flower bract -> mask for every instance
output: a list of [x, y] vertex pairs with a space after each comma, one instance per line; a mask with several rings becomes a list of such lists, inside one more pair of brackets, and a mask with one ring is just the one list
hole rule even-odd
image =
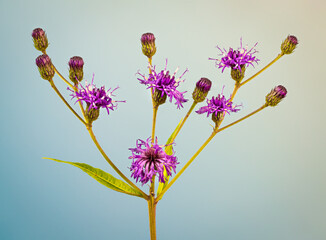
[[148, 181], [152, 181], [152, 177], [155, 175], [159, 177], [159, 182], [165, 183], [164, 167], [168, 176], [172, 176], [172, 169], [175, 173], [177, 163], [178, 165], [177, 159], [174, 155], [174, 153], [171, 155], [166, 154], [164, 150], [165, 145], [157, 145], [157, 137], [152, 145], [150, 137], [145, 141], [138, 139], [136, 142], [136, 148], [129, 148], [133, 154], [128, 158], [133, 160], [130, 170], [132, 172], [131, 177], [135, 178], [137, 183], [139, 180], [142, 184], [146, 184]]

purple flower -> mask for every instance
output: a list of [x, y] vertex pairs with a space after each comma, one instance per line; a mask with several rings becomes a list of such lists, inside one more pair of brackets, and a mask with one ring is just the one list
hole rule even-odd
[[139, 78], [138, 79], [142, 85], [143, 84], [149, 86], [147, 87], [152, 89], [153, 96], [155, 91], [157, 91], [161, 94], [161, 98], [163, 98], [165, 94], [170, 100], [171, 103], [173, 98], [174, 98], [176, 102], [177, 108], [183, 107], [182, 103], [187, 102], [188, 100], [184, 98], [183, 94], [187, 92], [178, 92], [177, 88], [181, 82], [185, 81], [181, 79], [188, 70], [188, 68], [179, 78], [175, 79], [175, 76], [179, 68], [178, 67], [172, 76], [170, 76], [169, 71], [166, 70], [167, 66], [167, 61], [166, 59], [166, 64], [165, 69], [159, 72], [156, 72], [155, 67], [149, 66], [149, 69], [150, 67], [152, 73], [150, 74], [148, 78], [144, 77], [146, 76], [139, 73], [138, 73], [142, 78], [143, 79]]
[[250, 65], [254, 66], [253, 63], [258, 63], [259, 59], [258, 59], [254, 56], [253, 55], [258, 52], [254, 49], [258, 43], [256, 43], [249, 51], [247, 46], [245, 47], [242, 46], [242, 37], [240, 40], [240, 46], [241, 47], [236, 50], [231, 49], [233, 48], [229, 48], [229, 51], [223, 48], [223, 50], [219, 47], [217, 45], [217, 47], [221, 53], [218, 55], [222, 55], [221, 59], [208, 58], [210, 59], [208, 60], [214, 60], [216, 61], [216, 65], [220, 68], [222, 68], [222, 73], [226, 67], [230, 67], [232, 69], [237, 69], [241, 72], [241, 67], [245, 65], [249, 66]]
[[106, 108], [106, 109], [109, 115], [109, 110], [114, 110], [117, 106], [116, 102], [126, 102], [124, 101], [116, 101], [112, 100], [113, 92], [119, 88], [120, 87], [117, 87], [111, 91], [110, 92], [111, 88], [110, 89], [106, 91], [104, 86], [100, 87], [102, 88], [98, 88], [93, 84], [94, 76], [93, 74], [92, 83], [90, 84], [86, 83], [84, 88], [80, 83], [78, 86], [77, 91], [74, 91], [68, 88], [68, 89], [74, 93], [70, 95], [77, 98], [77, 102], [81, 101], [85, 102], [88, 108], [88, 110], [95, 109]]
[[160, 182], [165, 183], [166, 180], [164, 176], [164, 166], [168, 176], [172, 176], [172, 168], [175, 173], [177, 163], [178, 165], [177, 158], [173, 154], [171, 155], [166, 154], [163, 148], [167, 145], [157, 145], [157, 138], [155, 139], [155, 143], [151, 144], [151, 138], [149, 138], [145, 141], [138, 139], [136, 142], [136, 148], [129, 148], [133, 155], [128, 158], [133, 160], [130, 170], [132, 172], [131, 177], [135, 178], [137, 183], [139, 180], [143, 185], [152, 180], [153, 175], [158, 175]]
[[226, 113], [230, 114], [230, 112], [236, 112], [240, 110], [239, 108], [238, 110], [239, 105], [237, 105], [233, 106], [233, 104], [230, 100], [230, 98], [228, 99], [227, 100], [223, 94], [223, 90], [221, 94], [220, 94], [216, 97], [213, 96], [212, 99], [207, 99], [207, 106], [201, 107], [196, 113], [200, 114], [207, 113], [207, 117], [209, 117], [210, 114], [212, 114], [212, 118], [218, 120], [218, 119], [221, 113], [222, 114]]

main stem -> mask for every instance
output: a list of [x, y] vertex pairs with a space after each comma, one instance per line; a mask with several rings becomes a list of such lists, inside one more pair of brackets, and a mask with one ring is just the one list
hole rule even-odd
[[[157, 203], [155, 201], [155, 174], [152, 178], [151, 183], [149, 194], [148, 206], [149, 212], [149, 219], [150, 235], [150, 239], [152, 240], [156, 240], [156, 205]], [[155, 137], [156, 119], [158, 109], [158, 105], [153, 102], [153, 110], [152, 129], [152, 145], [154, 142]]]
[[98, 142], [92, 130], [92, 127], [90, 126], [88, 126], [87, 129], [93, 141], [102, 155], [105, 159], [116, 172], [130, 185], [135, 189], [139, 191], [143, 196], [143, 198], [148, 199], [148, 196], [132, 182], [119, 170], [109, 158], [104, 151]]

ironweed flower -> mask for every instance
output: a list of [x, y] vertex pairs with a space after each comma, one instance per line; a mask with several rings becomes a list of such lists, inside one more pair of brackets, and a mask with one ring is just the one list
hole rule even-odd
[[280, 103], [283, 98], [285, 98], [287, 91], [285, 87], [281, 85], [279, 85], [272, 89], [271, 91], [266, 97], [266, 105], [269, 106], [275, 106], [279, 103]]
[[[73, 92], [72, 95], [71, 93], [72, 98], [77, 98], [77, 102], [82, 101], [80, 102], [85, 102], [87, 106], [86, 110], [90, 113], [92, 109], [98, 110], [101, 108], [105, 108], [109, 115], [109, 111], [112, 110], [112, 111], [117, 108], [117, 102], [126, 102], [124, 101], [116, 101], [112, 99], [112, 96], [116, 96], [112, 93], [120, 87], [116, 87], [115, 89], [111, 90], [111, 87], [110, 89], [106, 91], [104, 86], [100, 87], [102, 88], [98, 88], [93, 84], [94, 78], [94, 74], [92, 80], [91, 84], [85, 83], [85, 87], [83, 87], [80, 83], [78, 86], [77, 91], [72, 90], [69, 88], [67, 89]], [[92, 115], [94, 115], [94, 111], [92, 111]]]
[[174, 156], [174, 152], [171, 156], [165, 153], [164, 148], [168, 145], [157, 145], [157, 137], [152, 145], [150, 137], [145, 141], [138, 139], [136, 142], [136, 148], [129, 148], [133, 155], [128, 158], [133, 160], [130, 170], [132, 172], [131, 177], [135, 178], [137, 183], [139, 180], [143, 185], [150, 181], [152, 182], [152, 178], [154, 175], [158, 176], [160, 182], [165, 183], [166, 179], [164, 175], [164, 166], [168, 176], [172, 176], [172, 170], [176, 173], [176, 165], [180, 163], [177, 161], [177, 157]]
[[196, 84], [196, 86], [193, 93], [193, 100], [198, 103], [204, 101], [208, 93], [211, 88], [212, 83], [209, 79], [205, 78], [201, 78]]
[[297, 44], [298, 44], [298, 41], [296, 37], [292, 35], [290, 35], [282, 42], [281, 46], [281, 50], [283, 54], [291, 54], [294, 50], [295, 49]]
[[42, 54], [36, 58], [36, 64], [39, 70], [41, 77], [46, 80], [50, 81], [53, 77], [55, 73], [54, 68], [54, 67], [51, 60], [49, 56], [45, 54]]
[[144, 33], [141, 38], [142, 50], [143, 54], [149, 58], [153, 58], [151, 57], [156, 53], [155, 38], [155, 37], [153, 33]]
[[33, 30], [32, 35], [33, 40], [35, 48], [40, 51], [44, 53], [44, 52], [48, 46], [48, 40], [44, 30], [40, 28], [37, 28]]
[[224, 95], [223, 94], [223, 89], [221, 94], [220, 94], [216, 97], [213, 96], [212, 99], [207, 99], [207, 106], [201, 107], [196, 113], [200, 114], [207, 113], [207, 117], [209, 117], [212, 113], [212, 119], [214, 122], [218, 122], [224, 114], [225, 113], [236, 112], [240, 110], [238, 105], [233, 106], [233, 104], [230, 100], [232, 99], [226, 99]]
[[253, 63], [258, 63], [259, 59], [254, 56], [254, 54], [258, 51], [254, 48], [256, 47], [258, 43], [256, 43], [249, 51], [247, 46], [243, 48], [242, 41], [242, 37], [240, 40], [240, 47], [236, 50], [232, 49], [234, 48], [229, 48], [229, 51], [223, 48], [223, 49], [217, 46], [217, 47], [221, 53], [218, 55], [223, 56], [219, 59], [209, 58], [209, 60], [215, 60], [216, 62], [216, 66], [218, 66], [218, 68], [222, 68], [223, 73], [224, 69], [229, 67], [234, 70], [237, 70], [242, 71], [243, 66], [247, 66], [251, 65], [254, 66]]
[[71, 57], [68, 63], [69, 67], [69, 77], [70, 79], [75, 85], [79, 83], [78, 82], [82, 81], [83, 77], [83, 68], [84, 62], [82, 58], [78, 56], [73, 56], [75, 57]]
[[176, 89], [182, 81], [185, 81], [181, 79], [188, 70], [187, 68], [185, 71], [179, 78], [175, 79], [175, 76], [179, 68], [178, 67], [171, 77], [167, 69], [167, 59], [166, 62], [165, 69], [159, 72], [156, 72], [155, 66], [149, 66], [151, 73], [148, 78], [138, 72], [138, 74], [143, 78], [138, 78], [141, 84], [147, 85], [151, 90], [153, 95], [153, 99], [156, 104], [159, 105], [164, 103], [166, 98], [170, 98], [169, 99], [171, 103], [174, 98], [178, 109], [183, 106], [182, 103], [189, 101], [183, 97], [186, 92], [181, 92]]

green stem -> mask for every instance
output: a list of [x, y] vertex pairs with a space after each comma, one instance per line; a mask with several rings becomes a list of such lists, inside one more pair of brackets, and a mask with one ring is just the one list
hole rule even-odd
[[172, 137], [170, 143], [174, 141], [174, 140], [177, 136], [181, 129], [191, 113], [195, 107], [197, 103], [197, 102], [194, 101], [186, 115], [183, 119], [181, 123], [177, 129], [175, 133]]
[[151, 195], [150, 200], [148, 200], [149, 219], [150, 235], [150, 240], [156, 240], [156, 207], [157, 203], [155, 203], [155, 200], [153, 195], [152, 197]]
[[278, 60], [285, 54], [281, 53], [278, 56], [267, 65], [262, 69], [252, 76], [240, 84], [240, 86], [242, 86], [251, 80], [255, 77], [257, 76], [269, 67]]
[[[152, 178], [151, 183], [149, 194], [148, 206], [149, 210], [149, 219], [150, 235], [150, 239], [152, 240], [156, 240], [156, 212], [155, 193], [155, 174]], [[155, 136], [156, 120], [158, 108], [159, 105], [156, 105], [152, 97], [153, 105], [153, 110], [152, 129], [152, 144], [153, 146]], [[148, 59], [151, 60], [151, 58]], [[151, 74], [151, 69], [150, 72]]]
[[[73, 86], [70, 82], [69, 84], [69, 81], [66, 80], [60, 73], [56, 68], [54, 65], [55, 64], [52, 64], [54, 68], [54, 69], [58, 76], [72, 88], [73, 88]], [[43, 53], [46, 54], [47, 54], [45, 50]]]
[[105, 159], [116, 172], [130, 185], [135, 189], [141, 193], [143, 197], [143, 198], [147, 200], [150, 197], [146, 194], [133, 183], [119, 170], [109, 158], [104, 151], [98, 142], [92, 130], [92, 128], [91, 126], [87, 126], [87, 129], [93, 141], [102, 155]]
[[156, 106], [153, 106], [153, 113], [152, 128], [152, 143], [154, 143], [155, 136], [156, 120], [158, 108], [158, 105], [154, 105]]
[[157, 199], [160, 199], [164, 194], [173, 184], [181, 175], [190, 165], [193, 161], [198, 155], [206, 146], [213, 138], [217, 133], [217, 131], [213, 131], [213, 132], [210, 136], [204, 143], [191, 158], [186, 164], [177, 174], [171, 181], [162, 191], [157, 197]]
[[217, 130], [217, 132], [219, 132], [225, 130], [225, 129], [230, 127], [242, 121], [255, 114], [259, 112], [265, 108], [266, 107], [268, 106], [265, 104], [259, 108], [251, 113], [242, 118], [240, 118], [240, 119]]
[[86, 125], [86, 123], [74, 110], [70, 105], [64, 98], [56, 87], [52, 79], [49, 81], [52, 87], [55, 91], [57, 94], [62, 100], [66, 105], [74, 114], [82, 123]]
[[[81, 111], [86, 122], [88, 123], [88, 121], [85, 114], [85, 110], [84, 109], [81, 101], [78, 101]], [[76, 93], [78, 90], [77, 86], [74, 86], [73, 88]]]

